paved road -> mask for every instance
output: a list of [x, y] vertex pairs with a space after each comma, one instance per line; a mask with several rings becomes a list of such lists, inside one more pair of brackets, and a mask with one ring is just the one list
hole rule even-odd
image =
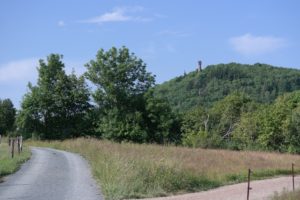
[[[151, 200], [246, 200], [247, 192], [247, 183], [241, 183], [239, 184], [225, 186], [207, 191], [197, 193], [193, 193], [181, 195], [167, 197], [157, 198], [151, 198]], [[270, 196], [274, 195], [275, 192], [282, 192], [284, 188], [290, 191], [292, 190], [292, 177], [280, 177], [278, 178], [269, 179], [265, 180], [253, 181], [251, 183], [252, 190], [250, 192], [250, 200], [270, 200]], [[295, 178], [295, 187], [300, 188], [300, 175]]]
[[32, 157], [28, 162], [24, 164], [18, 172], [5, 178], [3, 183], [0, 183], [0, 200], [103, 200], [103, 198], [98, 187], [92, 178], [88, 164], [81, 156], [72, 153], [46, 148], [32, 148]]

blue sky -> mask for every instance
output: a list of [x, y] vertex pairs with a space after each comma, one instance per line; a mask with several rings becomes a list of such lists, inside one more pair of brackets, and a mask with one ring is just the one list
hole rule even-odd
[[36, 68], [40, 59], [44, 59], [51, 53], [58, 53], [63, 55], [67, 73], [74, 69], [78, 75], [84, 72], [84, 64], [95, 57], [97, 50], [103, 48], [107, 50], [113, 46], [120, 47], [124, 45], [146, 62], [149, 71], [156, 75], [157, 84], [174, 77], [196, 69], [196, 62], [201, 59], [204, 65], [234, 62], [252, 64], [258, 62], [279, 66], [295, 68], [300, 68], [299, 54], [300, 50], [300, 1], [294, 0], [239, 0], [146, 0], [28, 0], [24, 1], [10, 0], [2, 0], [0, 6], [0, 99], [8, 98], [12, 99], [16, 107], [20, 108], [20, 102], [27, 89], [28, 81], [35, 83], [37, 76]]

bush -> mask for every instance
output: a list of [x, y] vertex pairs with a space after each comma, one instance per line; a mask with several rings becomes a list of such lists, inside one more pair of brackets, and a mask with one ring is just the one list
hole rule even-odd
[[205, 131], [200, 131], [196, 132], [191, 132], [184, 135], [183, 134], [182, 144], [185, 146], [197, 148], [197, 147], [206, 148], [214, 148], [222, 146], [222, 139], [219, 135], [215, 134], [213, 134], [209, 135], [209, 133]]

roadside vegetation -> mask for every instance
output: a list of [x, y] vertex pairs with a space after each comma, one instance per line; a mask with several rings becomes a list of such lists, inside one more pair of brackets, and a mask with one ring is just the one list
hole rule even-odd
[[79, 138], [73, 140], [44, 142], [40, 141], [31, 141], [30, 145], [51, 147], [69, 151], [81, 154], [89, 161], [94, 175], [99, 184], [104, 195], [107, 200], [164, 196], [183, 193], [201, 191], [227, 184], [231, 184], [239, 182], [245, 181], [247, 176], [247, 169], [250, 168], [254, 171], [252, 179], [260, 179], [272, 176], [290, 174], [291, 163], [294, 162], [296, 166], [300, 166], [300, 156], [287, 154], [255, 152], [246, 151], [242, 152], [237, 151], [221, 150], [195, 149], [183, 147], [169, 146], [164, 146], [149, 144], [117, 143], [103, 140]]
[[13, 173], [19, 169], [22, 164], [30, 158], [31, 154], [29, 149], [27, 146], [23, 146], [23, 151], [19, 156], [17, 152], [14, 157], [15, 158], [11, 158], [10, 148], [9, 148], [7, 143], [5, 143], [3, 137], [0, 146], [0, 181], [2, 177], [10, 174]]
[[295, 190], [297, 191], [293, 192], [284, 191], [280, 194], [276, 193], [273, 197], [270, 198], [270, 200], [299, 200], [300, 194], [300, 190]]
[[97, 53], [96, 57], [85, 65], [86, 71], [82, 76], [78, 76], [74, 73], [66, 74], [62, 55], [56, 54], [50, 54], [45, 60], [41, 59], [37, 68], [38, 72], [38, 78], [36, 84], [28, 83], [28, 89], [21, 103], [20, 110], [16, 111], [9, 99], [0, 100], [0, 133], [6, 135], [12, 133], [16, 135], [22, 135], [26, 138], [35, 138], [43, 140], [54, 140], [90, 136], [120, 142], [148, 143], [182, 145], [182, 146], [221, 149], [274, 151], [279, 152], [300, 153], [300, 138], [299, 134], [300, 112], [300, 70], [275, 67], [264, 64], [245, 65], [236, 63], [223, 64], [207, 66], [204, 70], [190, 72], [160, 85], [155, 85], [155, 75], [147, 71], [147, 65], [126, 47], [117, 48], [113, 47], [108, 50], [100, 49]]
[[[83, 137], [93, 137], [101, 140], [87, 139], [68, 140], [64, 142], [36, 142], [35, 145], [45, 145], [80, 153], [90, 161], [95, 176], [101, 183], [103, 192], [108, 199], [157, 196], [203, 190], [222, 185], [244, 181], [248, 167], [254, 170], [253, 178], [260, 178], [282, 174], [288, 174], [292, 161], [300, 166], [299, 156], [285, 154], [249, 152], [249, 150], [300, 154], [300, 70], [275, 67], [263, 64], [245, 65], [234, 63], [207, 66], [204, 70], [194, 71], [160, 85], [155, 85], [155, 75], [147, 71], [147, 65], [126, 47], [117, 48], [113, 47], [108, 50], [100, 49], [94, 59], [85, 64], [86, 72], [81, 76], [66, 73], [62, 55], [50, 54], [45, 60], [41, 59], [37, 68], [38, 74], [36, 84], [28, 83], [28, 89], [21, 102], [20, 110], [16, 111], [9, 99], [0, 100], [0, 133], [4, 135], [21, 135], [25, 138], [51, 141]], [[204, 149], [221, 149], [244, 150], [245, 152], [218, 150], [202, 150]]]

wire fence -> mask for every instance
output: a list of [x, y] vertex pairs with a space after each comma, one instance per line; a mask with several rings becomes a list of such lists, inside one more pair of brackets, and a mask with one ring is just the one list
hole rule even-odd
[[[11, 158], [14, 158], [16, 151], [19, 155], [22, 153], [23, 147], [23, 138], [22, 136], [18, 136], [16, 137], [9, 137], [8, 140], [9, 151], [11, 155]], [[251, 190], [256, 189], [251, 187], [251, 176], [255, 172], [250, 169], [248, 169], [247, 188], [247, 194], [246, 199], [249, 200], [250, 200], [251, 194]], [[291, 165], [291, 174], [292, 190], [295, 191], [295, 165], [293, 162]], [[0, 134], [0, 145], [2, 141], [3, 143], [2, 138]]]
[[[248, 169], [248, 173], [247, 186], [247, 195], [246, 199], [249, 200], [250, 200], [250, 195], [251, 197], [250, 192], [251, 190], [255, 188], [252, 188], [251, 185], [251, 176], [253, 173], [254, 172], [250, 169]], [[295, 190], [295, 165], [293, 162], [291, 165], [291, 175], [292, 189], [294, 193]]]
[[8, 144], [10, 149], [11, 157], [12, 158], [14, 158], [16, 150], [17, 151], [19, 155], [22, 152], [23, 148], [23, 138], [22, 136], [18, 136], [14, 138], [10, 137], [8, 139]]

